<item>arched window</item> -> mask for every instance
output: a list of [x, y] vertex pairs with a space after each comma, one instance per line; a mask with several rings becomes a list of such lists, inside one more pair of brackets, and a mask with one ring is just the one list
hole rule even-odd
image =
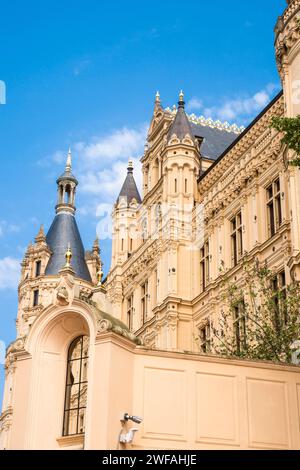
[[80, 336], [73, 341], [69, 347], [68, 356], [66, 387], [64, 413], [63, 436], [68, 436], [80, 434], [84, 434], [85, 430], [85, 415], [87, 403], [87, 384], [88, 358], [89, 340], [88, 336]]

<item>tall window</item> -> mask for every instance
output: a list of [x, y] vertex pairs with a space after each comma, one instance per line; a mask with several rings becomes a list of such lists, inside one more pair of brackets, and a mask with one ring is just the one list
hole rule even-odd
[[147, 321], [148, 309], [148, 281], [146, 281], [141, 287], [141, 302], [142, 318], [143, 324]]
[[211, 350], [211, 329], [210, 322], [207, 322], [207, 324], [199, 329], [200, 343], [200, 351], [205, 354], [205, 353], [209, 353]]
[[232, 259], [232, 263], [233, 267], [236, 266], [241, 259], [243, 255], [243, 235], [242, 218], [242, 214], [240, 211], [231, 221], [231, 243]]
[[286, 279], [285, 272], [283, 271], [273, 279], [272, 284], [272, 289], [274, 293], [273, 299], [274, 303], [274, 325], [278, 333], [282, 332], [281, 331], [281, 327], [283, 324], [287, 324], [288, 320], [288, 314], [286, 302]]
[[280, 227], [282, 223], [282, 217], [281, 198], [280, 181], [278, 177], [267, 189], [267, 202], [268, 224], [268, 233], [270, 238], [275, 235]]
[[209, 265], [209, 256], [210, 258], [209, 249], [209, 242], [207, 241], [202, 248], [200, 252], [200, 279], [202, 291], [204, 292], [206, 288], [209, 283], [210, 272]]
[[41, 260], [38, 260], [35, 265], [35, 277], [39, 277], [41, 274]]
[[133, 303], [133, 293], [127, 300], [127, 323], [129, 330], [132, 330], [133, 326], [133, 308], [134, 310]]
[[176, 194], [178, 190], [178, 188], [177, 179], [175, 177], [174, 184], [174, 188]]
[[64, 417], [63, 430], [63, 436], [68, 436], [80, 434], [84, 434], [85, 430], [85, 417], [87, 402], [87, 382], [88, 358], [89, 338], [86, 336], [80, 336], [71, 343], [68, 353], [67, 375], [66, 382]]
[[234, 311], [234, 315], [233, 324], [237, 351], [239, 354], [244, 350], [245, 350], [247, 342], [247, 338], [245, 309], [244, 302], [240, 302], [238, 306], [235, 307]]
[[33, 307], [35, 307], [39, 305], [39, 290], [34, 290], [33, 295]]

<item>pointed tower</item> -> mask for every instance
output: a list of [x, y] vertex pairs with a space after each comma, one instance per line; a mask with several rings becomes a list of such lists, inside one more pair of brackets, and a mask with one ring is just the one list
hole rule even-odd
[[75, 197], [78, 181], [72, 173], [72, 159], [71, 152], [69, 149], [65, 170], [63, 174], [57, 179], [58, 191], [58, 202], [56, 208], [56, 216], [52, 224], [46, 237], [47, 244], [51, 250], [52, 254], [45, 271], [45, 275], [57, 275], [65, 264], [65, 255], [69, 245], [73, 254], [72, 259], [71, 266], [75, 273], [76, 277], [84, 280], [90, 282], [92, 281], [85, 258], [85, 253], [83, 245], [76, 221], [75, 216], [76, 209], [75, 204]]
[[181, 91], [179, 97], [178, 107], [176, 115], [168, 131], [166, 145], [163, 154], [163, 171], [164, 177], [163, 202], [170, 204], [176, 204], [177, 208], [183, 209], [183, 205], [192, 207], [197, 197], [197, 180], [200, 170], [200, 150], [198, 141], [195, 138], [189, 121], [185, 111], [184, 93]]
[[137, 246], [137, 230], [136, 221], [138, 209], [142, 201], [133, 175], [133, 165], [132, 161], [129, 161], [126, 178], [120, 192], [114, 207], [112, 216], [113, 220], [113, 233], [112, 256], [112, 269], [118, 264], [125, 262], [131, 255]]

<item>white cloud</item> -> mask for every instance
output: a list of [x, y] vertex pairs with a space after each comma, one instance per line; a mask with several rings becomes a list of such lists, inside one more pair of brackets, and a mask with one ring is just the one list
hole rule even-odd
[[[125, 179], [127, 172], [128, 161], [132, 160], [134, 164], [134, 176], [140, 190], [142, 177], [141, 170], [140, 157], [142, 156], [147, 133], [147, 125], [142, 125], [134, 128], [124, 127], [101, 137], [92, 137], [89, 141], [83, 142], [76, 142], [72, 145], [73, 163], [74, 171], [80, 183], [80, 190], [81, 194], [80, 198], [79, 213], [86, 216], [91, 214], [99, 216], [98, 212], [99, 202], [112, 205], [116, 199]], [[46, 160], [57, 163], [66, 161], [66, 152], [59, 150]]]
[[8, 257], [4, 257], [6, 258], [0, 259], [0, 290], [11, 289], [15, 289], [17, 288], [20, 276], [20, 260], [14, 258]]
[[95, 165], [103, 167], [107, 167], [107, 159], [111, 162], [118, 160], [127, 160], [139, 156], [142, 152], [146, 137], [146, 126], [140, 126], [142, 127], [130, 129], [126, 127], [115, 131], [106, 136], [92, 138], [90, 142], [78, 142], [71, 147], [78, 153], [82, 165], [86, 167], [90, 167]]
[[268, 84], [264, 89], [256, 93], [252, 96], [239, 97], [226, 100], [218, 106], [204, 109], [203, 113], [207, 117], [211, 117], [214, 119], [219, 119], [223, 121], [234, 121], [236, 120], [244, 123], [256, 114], [269, 103], [275, 91], [279, 89], [279, 86], [272, 84]]
[[5, 235], [8, 234], [18, 233], [20, 232], [20, 228], [18, 225], [11, 223], [8, 222], [4, 220], [0, 220], [0, 237]]
[[188, 111], [192, 111], [201, 110], [203, 108], [203, 104], [202, 100], [198, 99], [197, 97], [193, 97], [192, 99], [188, 101], [187, 105], [187, 109]]

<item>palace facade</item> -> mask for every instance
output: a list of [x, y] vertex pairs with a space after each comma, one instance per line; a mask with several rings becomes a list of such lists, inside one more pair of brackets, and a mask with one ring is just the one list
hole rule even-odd
[[[211, 347], [211, 321], [216, 324], [223, 308], [221, 267], [236, 284], [243, 285], [243, 263], [265, 262], [277, 272], [282, 287], [293, 281], [300, 282], [300, 170], [288, 164], [295, 156], [282, 143], [282, 135], [269, 126], [273, 116], [294, 117], [300, 115], [300, 0], [290, 0], [275, 29], [276, 58], [283, 89], [247, 129], [186, 114], [182, 91], [176, 108], [164, 109], [158, 93], [142, 160], [143, 183], [142, 194], [138, 191], [131, 162], [122, 188], [113, 209], [112, 261], [109, 273], [104, 282], [99, 244], [97, 239], [91, 251], [84, 250], [75, 216], [75, 198], [78, 182], [72, 171], [72, 160], [69, 152], [64, 173], [57, 179], [58, 195], [55, 218], [47, 234], [41, 229], [27, 251], [22, 264], [16, 339], [7, 349], [5, 394], [0, 422], [0, 449], [66, 449], [113, 449], [117, 448], [178, 449], [245, 448], [283, 449], [300, 448], [300, 370], [296, 367], [225, 359], [214, 356]], [[142, 420], [132, 419], [126, 413], [140, 416]]]

